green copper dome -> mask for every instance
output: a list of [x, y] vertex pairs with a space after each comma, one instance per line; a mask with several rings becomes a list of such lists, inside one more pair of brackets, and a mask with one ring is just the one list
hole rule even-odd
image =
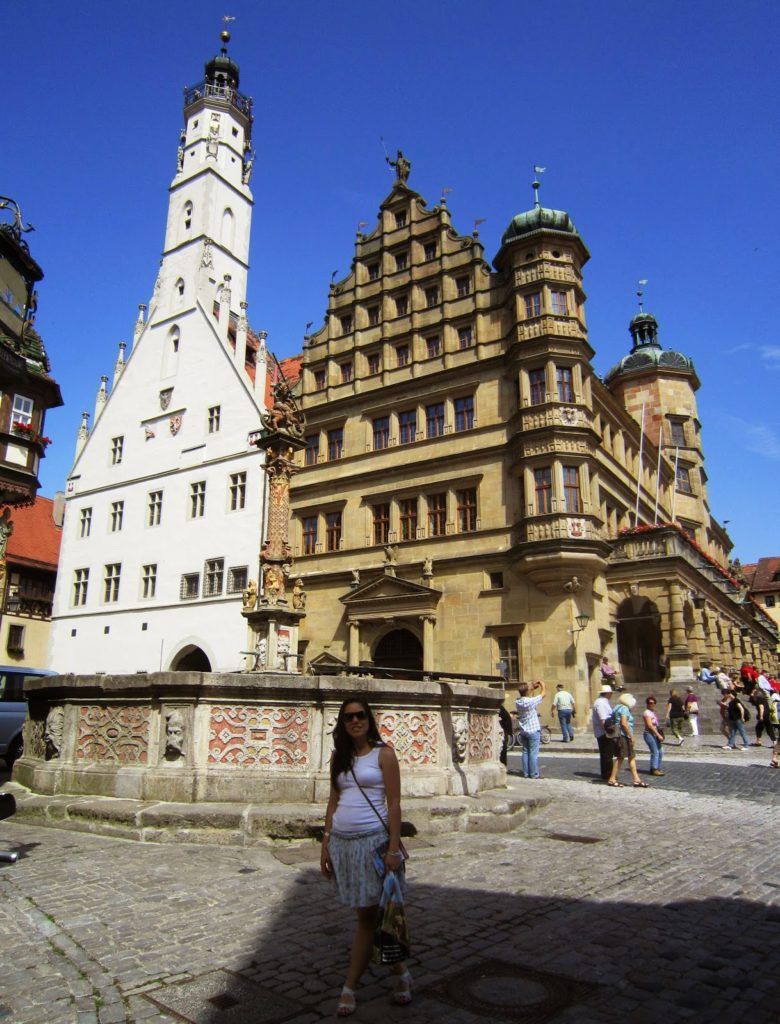
[[619, 377], [656, 368], [690, 372], [695, 374], [695, 368], [692, 359], [676, 351], [662, 348], [658, 339], [658, 324], [656, 318], [650, 313], [641, 312], [631, 320], [629, 328], [633, 341], [632, 351], [610, 369], [604, 378], [605, 384], [609, 384]]
[[540, 229], [545, 229], [558, 231], [576, 235], [577, 231], [568, 213], [564, 211], [550, 209], [537, 206], [532, 209], [518, 214], [513, 218], [502, 237], [502, 245]]

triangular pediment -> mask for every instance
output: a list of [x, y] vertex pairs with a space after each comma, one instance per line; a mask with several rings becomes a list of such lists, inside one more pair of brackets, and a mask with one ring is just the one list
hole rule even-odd
[[355, 618], [366, 618], [386, 616], [399, 616], [415, 614], [429, 614], [434, 611], [443, 593], [431, 587], [397, 577], [387, 573], [360, 585], [340, 599], [347, 608], [348, 616]]

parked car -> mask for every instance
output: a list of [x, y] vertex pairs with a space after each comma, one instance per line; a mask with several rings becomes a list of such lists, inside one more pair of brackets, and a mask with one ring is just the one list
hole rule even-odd
[[24, 683], [29, 678], [57, 675], [55, 671], [32, 668], [20, 668], [16, 666], [0, 666], [0, 757], [4, 758], [10, 769], [15, 761], [20, 757], [23, 751], [23, 728], [27, 713], [27, 705], [24, 695]]

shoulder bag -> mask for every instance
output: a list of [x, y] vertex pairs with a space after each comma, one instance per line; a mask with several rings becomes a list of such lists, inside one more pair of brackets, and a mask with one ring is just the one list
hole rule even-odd
[[[358, 781], [353, 766], [350, 771], [357, 786], [364, 798], [368, 803], [383, 826], [388, 834], [388, 840], [383, 843], [374, 851], [376, 860], [377, 855], [382, 862], [389, 849], [389, 827], [378, 811], [368, 795]], [[409, 859], [408, 852], [399, 838], [398, 849], [401, 855], [403, 863]]]

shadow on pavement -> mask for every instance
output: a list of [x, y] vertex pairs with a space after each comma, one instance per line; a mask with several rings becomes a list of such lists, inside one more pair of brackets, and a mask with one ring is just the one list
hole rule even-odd
[[[780, 986], [776, 978], [776, 947], [780, 910], [738, 898], [682, 900], [661, 905], [644, 905], [584, 895], [578, 900], [414, 884], [412, 864], [408, 910], [413, 942], [414, 1003], [409, 1007], [394, 1006], [387, 972], [371, 966], [358, 993], [359, 1009], [354, 1020], [414, 1024], [445, 1021], [473, 1024], [492, 1022], [597, 1024], [630, 1020], [635, 1024], [673, 1024], [678, 1021], [766, 1024], [777, 1020]], [[254, 955], [239, 974], [216, 971], [198, 980], [150, 992], [160, 1006], [198, 1024], [309, 1022], [332, 1017], [346, 968], [353, 915], [339, 905], [334, 892], [313, 868], [300, 872], [294, 893], [280, 910], [264, 919]], [[601, 877], [594, 878], [594, 888], [606, 897], [610, 891], [608, 863]], [[522, 861], [517, 861], [515, 879], [522, 890]]]

